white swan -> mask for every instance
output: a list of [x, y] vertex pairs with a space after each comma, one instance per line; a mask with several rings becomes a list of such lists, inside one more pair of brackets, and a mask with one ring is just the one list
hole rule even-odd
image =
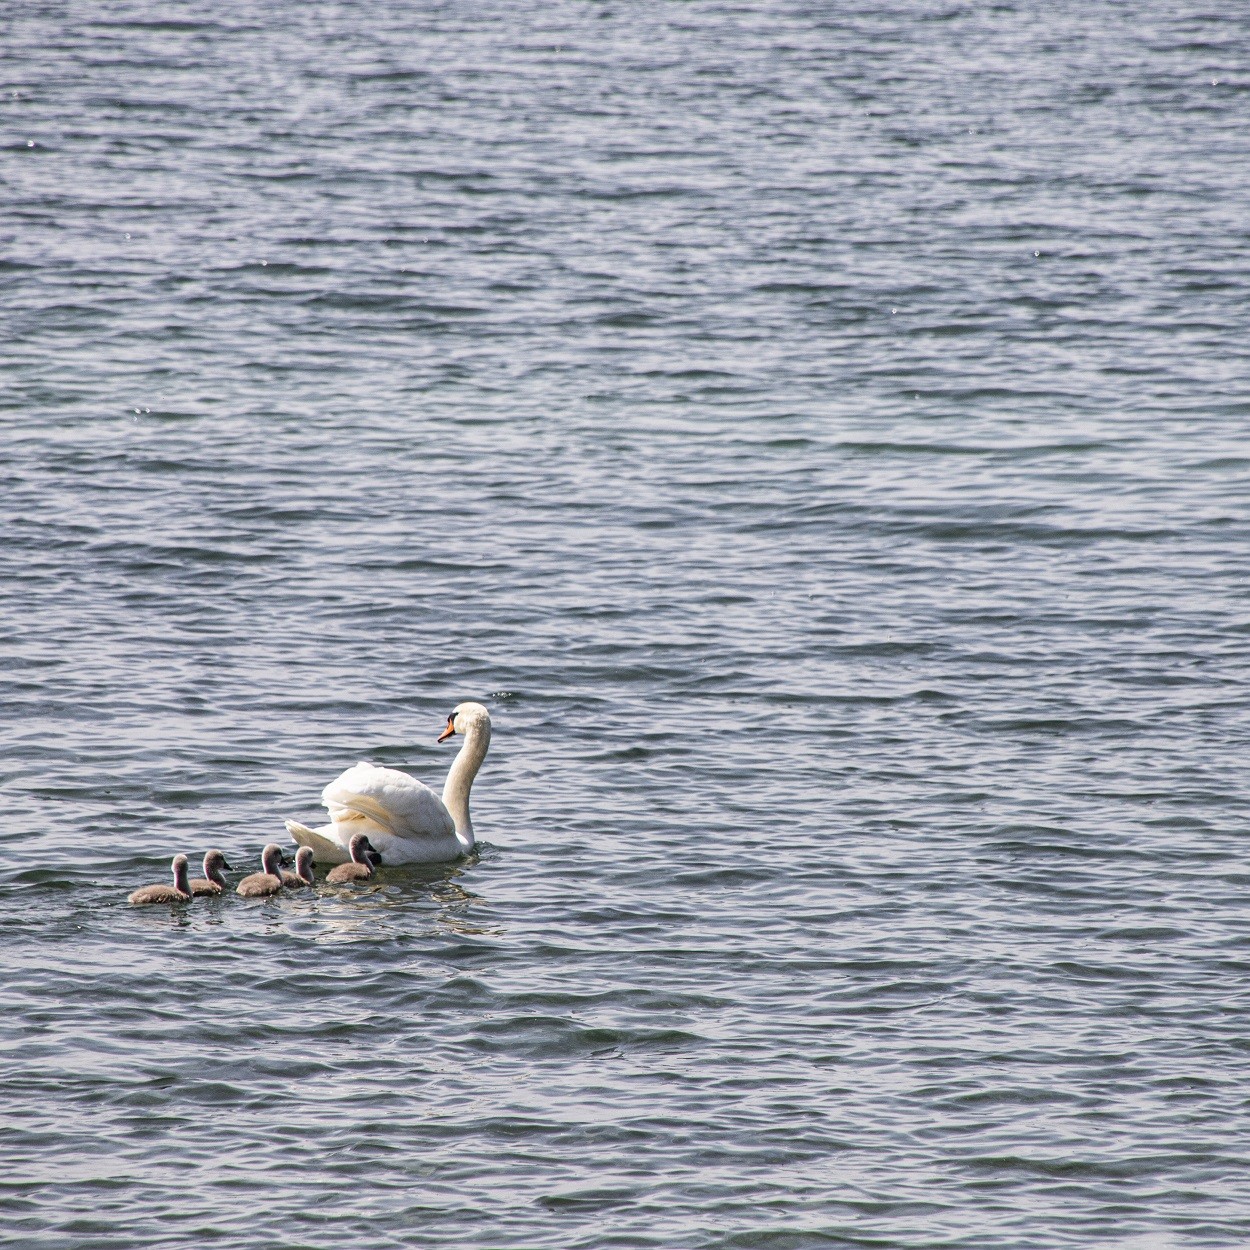
[[325, 788], [321, 797], [332, 823], [313, 829], [291, 819], [285, 826], [295, 842], [312, 848], [317, 863], [345, 863], [351, 860], [349, 849], [352, 835], [365, 832], [385, 865], [447, 861], [464, 855], [476, 844], [468, 807], [471, 785], [487, 753], [491, 736], [491, 718], [485, 706], [467, 701], [453, 709], [439, 743], [457, 733], [465, 740], [449, 771], [441, 796], [405, 773], [363, 762], [345, 771]]

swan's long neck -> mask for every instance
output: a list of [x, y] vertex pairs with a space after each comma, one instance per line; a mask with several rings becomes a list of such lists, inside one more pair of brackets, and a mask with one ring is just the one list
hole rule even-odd
[[487, 753], [491, 735], [490, 724], [477, 723], [470, 726], [465, 735], [465, 740], [450, 769], [443, 790], [443, 802], [454, 820], [457, 838], [468, 850], [475, 842], [469, 807], [469, 799], [472, 783]]

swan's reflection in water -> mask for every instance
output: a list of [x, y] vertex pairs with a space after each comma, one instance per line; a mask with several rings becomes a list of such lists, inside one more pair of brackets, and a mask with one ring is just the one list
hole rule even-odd
[[414, 928], [426, 933], [444, 933], [469, 936], [491, 936], [503, 934], [504, 928], [477, 923], [469, 912], [487, 905], [485, 897], [467, 888], [459, 879], [481, 859], [477, 847], [469, 856], [452, 863], [382, 867], [371, 882], [345, 889], [324, 884], [283, 897], [286, 926], [291, 934], [321, 942], [351, 941], [382, 936], [412, 935]]

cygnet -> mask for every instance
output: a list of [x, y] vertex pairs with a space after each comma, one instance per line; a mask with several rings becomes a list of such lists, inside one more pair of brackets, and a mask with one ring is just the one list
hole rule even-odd
[[278, 844], [268, 843], [262, 850], [262, 872], [249, 875], [238, 883], [237, 894], [247, 897], [263, 897], [280, 893], [284, 887], [281, 876], [282, 850]]
[[216, 896], [222, 894], [227, 884], [222, 870], [231, 868], [221, 850], [210, 850], [205, 854], [203, 862], [204, 878], [191, 879], [189, 884], [191, 893], [195, 896]]
[[178, 854], [173, 858], [172, 865], [174, 884], [153, 884], [137, 889], [129, 895], [129, 902], [133, 905], [182, 902], [189, 901], [192, 896], [189, 886], [188, 875], [188, 860], [186, 855]]
[[339, 865], [330, 870], [325, 879], [329, 884], [341, 884], [370, 879], [374, 872], [374, 864], [381, 862], [380, 856], [364, 833], [359, 833], [352, 836], [349, 847], [353, 862]]
[[283, 871], [281, 875], [283, 884], [287, 888], [301, 888], [314, 884], [313, 861], [314, 855], [312, 847], [300, 846], [296, 854], [295, 872]]

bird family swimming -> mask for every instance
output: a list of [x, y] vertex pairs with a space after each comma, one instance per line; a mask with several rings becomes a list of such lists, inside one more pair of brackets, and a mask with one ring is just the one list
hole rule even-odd
[[448, 772], [441, 796], [406, 773], [362, 762], [348, 769], [323, 789], [322, 798], [332, 822], [314, 829], [291, 819], [285, 824], [294, 842], [312, 849], [317, 863], [344, 864], [351, 858], [350, 846], [355, 833], [366, 833], [383, 864], [432, 863], [456, 859], [473, 848], [475, 840], [469, 809], [471, 785], [488, 751], [491, 737], [491, 719], [487, 708], [475, 702], [464, 702], [454, 708], [438, 741], [442, 742], [459, 733], [465, 739]]
[[[436, 863], [460, 858], [476, 845], [469, 807], [470, 790], [490, 746], [492, 722], [486, 707], [472, 701], [459, 703], [449, 715], [438, 743], [458, 734], [465, 740], [452, 763], [440, 795], [404, 772], [361, 762], [343, 772], [323, 790], [322, 800], [330, 815], [330, 823], [313, 829], [293, 819], [284, 822], [298, 848], [294, 873], [282, 870], [282, 849], [277, 843], [267, 843], [262, 852], [262, 870], [240, 880], [235, 892], [244, 897], [267, 897], [314, 884], [313, 862], [337, 865], [325, 880], [333, 884], [371, 879], [375, 867], [385, 864]], [[174, 885], [159, 884], [140, 888], [128, 897], [132, 904], [184, 902], [194, 897], [220, 896], [228, 888], [222, 870], [230, 867], [221, 851], [211, 849], [204, 857], [204, 877], [189, 881], [185, 854], [173, 859]]]

